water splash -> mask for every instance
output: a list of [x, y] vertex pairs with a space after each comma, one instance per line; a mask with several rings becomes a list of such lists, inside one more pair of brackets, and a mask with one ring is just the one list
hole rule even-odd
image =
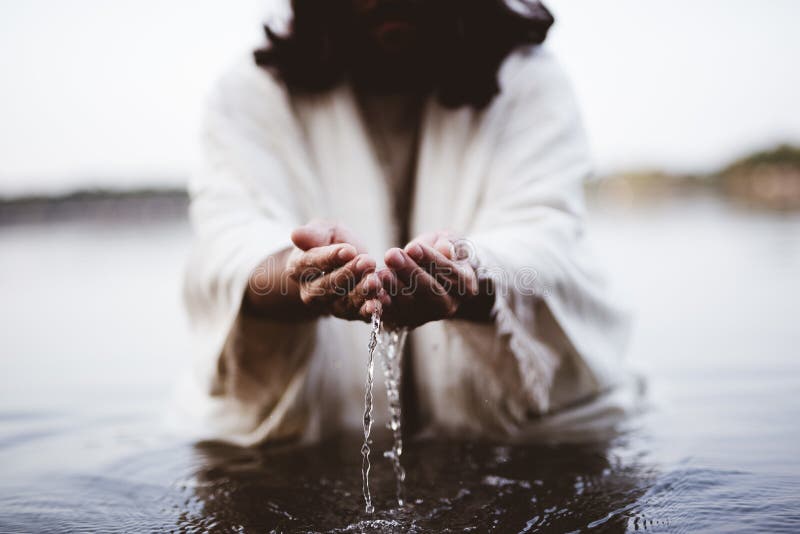
[[371, 322], [372, 327], [369, 339], [368, 348], [368, 352], [367, 375], [365, 387], [365, 407], [363, 419], [364, 442], [361, 449], [362, 457], [362, 489], [365, 501], [365, 511], [370, 514], [374, 512], [369, 485], [369, 474], [371, 466], [369, 458], [370, 450], [369, 444], [372, 421], [372, 417], [373, 397], [372, 393], [374, 378], [374, 352], [379, 340], [379, 336], [382, 324], [381, 317], [381, 312], [378, 308], [372, 315]]
[[396, 497], [399, 506], [403, 506], [405, 501], [404, 490], [405, 471], [400, 462], [403, 448], [401, 423], [402, 417], [400, 391], [402, 355], [407, 333], [405, 328], [384, 333], [381, 345], [382, 362], [387, 394], [390, 419], [388, 426], [393, 436], [393, 445], [391, 450], [385, 452], [384, 456], [392, 462], [396, 480]]

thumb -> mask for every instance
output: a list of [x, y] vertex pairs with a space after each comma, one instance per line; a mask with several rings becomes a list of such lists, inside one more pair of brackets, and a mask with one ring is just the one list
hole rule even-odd
[[354, 246], [359, 253], [367, 253], [366, 247], [356, 237], [350, 229], [339, 223], [322, 220], [313, 220], [305, 225], [297, 228], [293, 231], [291, 237], [294, 244], [302, 250], [306, 251], [312, 248], [341, 243], [348, 243]]
[[328, 225], [321, 223], [311, 223], [300, 227], [292, 231], [291, 238], [293, 243], [300, 249], [304, 251], [314, 248], [332, 244], [333, 234], [333, 229], [332, 225]]

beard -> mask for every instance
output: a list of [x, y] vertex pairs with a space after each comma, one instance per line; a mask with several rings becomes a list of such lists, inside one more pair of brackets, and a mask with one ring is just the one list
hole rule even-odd
[[442, 34], [447, 22], [433, 6], [442, 4], [442, 0], [412, 1], [397, 1], [387, 0], [378, 4], [376, 8], [368, 13], [356, 15], [350, 37], [350, 76], [357, 87], [378, 93], [415, 92], [425, 91], [433, 87], [436, 61], [442, 50]]

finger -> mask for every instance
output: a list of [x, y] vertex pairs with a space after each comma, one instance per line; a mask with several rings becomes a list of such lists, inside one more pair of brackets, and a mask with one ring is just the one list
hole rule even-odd
[[312, 248], [342, 243], [348, 243], [353, 245], [359, 253], [365, 253], [366, 249], [349, 228], [341, 224], [327, 221], [315, 220], [303, 226], [297, 228], [292, 232], [291, 237], [294, 244], [302, 250], [306, 251]]
[[427, 301], [427, 305], [449, 310], [451, 303], [446, 290], [436, 279], [418, 265], [405, 251], [396, 248], [388, 250], [384, 261], [395, 273], [399, 282], [404, 284], [405, 288], [400, 291], [400, 295], [413, 295], [416, 299]]
[[381, 282], [377, 274], [370, 272], [365, 275], [350, 293], [351, 299], [353, 302], [357, 302], [359, 308], [362, 305], [364, 300], [378, 298], [379, 294], [383, 289]]
[[383, 307], [381, 302], [377, 300], [373, 299], [365, 302], [359, 311], [359, 318], [364, 321], [370, 322], [374, 313], [379, 310], [383, 311], [382, 310]]
[[394, 271], [398, 279], [412, 292], [423, 291], [427, 291], [443, 295], [447, 293], [430, 274], [421, 267], [404, 251], [398, 248], [388, 250], [385, 257], [385, 264]]
[[408, 251], [410, 246], [417, 245], [427, 246], [436, 250], [441, 254], [446, 257], [453, 260], [457, 259], [454, 252], [455, 247], [453, 235], [450, 231], [442, 230], [443, 231], [432, 232], [423, 234], [417, 237], [407, 244], [405, 250]]
[[382, 314], [382, 318], [385, 317], [386, 310], [391, 307], [392, 303], [391, 299], [385, 291], [381, 288], [378, 293], [378, 297], [366, 300], [359, 311], [359, 318], [366, 322], [371, 322], [372, 316], [375, 312], [379, 312]]
[[358, 287], [365, 274], [375, 270], [375, 261], [366, 255], [361, 255], [344, 265], [311, 281], [306, 282], [301, 289], [303, 300], [308, 304], [313, 300], [317, 305], [331, 302], [338, 298], [345, 298]]
[[472, 263], [476, 255], [473, 244], [470, 241], [462, 239], [454, 239], [451, 235], [447, 235], [438, 238], [432, 247], [453, 261], [461, 262]]
[[434, 249], [415, 241], [408, 244], [404, 250], [406, 253], [415, 263], [437, 279], [443, 285], [447, 283], [444, 287], [448, 288], [449, 284], [458, 279], [458, 267], [450, 260]]
[[414, 238], [411, 242], [417, 242], [429, 246], [434, 246], [437, 241], [442, 240], [447, 240], [451, 235], [450, 231], [442, 230], [440, 231], [430, 232], [422, 234]]
[[395, 324], [403, 322], [402, 317], [406, 315], [412, 315], [414, 312], [414, 300], [412, 295], [407, 291], [406, 286], [397, 276], [395, 272], [390, 269], [384, 269], [375, 274], [379, 277], [384, 292], [387, 296], [388, 302], [382, 302], [382, 319], [388, 324]]
[[439, 236], [433, 244], [432, 248], [437, 251], [441, 254], [449, 259], [453, 260], [457, 259], [456, 254], [456, 248], [454, 243], [452, 239], [448, 236]]
[[353, 318], [369, 321], [373, 312], [377, 310], [389, 305], [390, 299], [383, 287], [381, 282], [377, 274], [371, 273], [364, 277], [357, 287], [349, 294], [349, 309], [356, 316]]
[[[388, 302], [388, 298], [376, 274], [372, 273], [364, 276], [357, 286], [345, 296], [337, 298], [331, 305], [331, 309], [334, 315], [338, 317], [350, 320], [355, 320], [359, 319], [366, 320], [370, 320], [372, 311], [384, 303]], [[373, 304], [365, 308], [366, 302], [373, 302]], [[369, 316], [365, 315], [369, 309]]]
[[450, 293], [457, 289], [459, 294], [464, 293], [471, 295], [477, 292], [477, 282], [473, 267], [463, 262], [453, 261], [434, 248], [416, 242], [412, 242], [407, 245], [405, 250], [409, 257], [430, 274]]
[[399, 279], [396, 273], [390, 269], [385, 269], [375, 274], [380, 280], [383, 292], [387, 295], [388, 300], [385, 304], [393, 308], [401, 308], [405, 306], [411, 305], [413, 298], [405, 283]]
[[412, 286], [406, 286], [402, 280], [398, 279], [396, 273], [390, 270], [378, 273], [386, 287], [393, 288], [390, 302], [383, 306], [382, 316], [383, 322], [391, 327], [400, 326], [413, 328], [429, 321], [441, 319], [453, 316], [457, 308], [455, 300], [447, 296], [440, 297], [420, 291], [415, 292], [411, 291]]
[[391, 248], [386, 253], [384, 259], [386, 266], [394, 272], [399, 280], [405, 281], [409, 278], [411, 273], [417, 266], [414, 260], [410, 261], [408, 255], [402, 250], [398, 248]]
[[292, 242], [300, 249], [306, 251], [313, 248], [326, 246], [332, 244], [331, 237], [331, 232], [323, 226], [308, 224], [294, 229], [291, 234]]
[[[300, 286], [300, 297], [303, 303], [310, 308], [328, 314], [341, 315], [336, 312], [342, 306], [333, 306], [339, 301], [346, 297], [347, 293], [333, 287], [332, 280], [332, 274], [327, 274]], [[344, 266], [337, 271], [346, 271], [348, 276], [352, 276], [352, 272]], [[343, 276], [339, 274], [340, 284]], [[346, 282], [347, 284], [354, 285], [354, 282]]]
[[381, 270], [376, 273], [385, 291], [391, 296], [395, 295], [397, 291], [397, 278], [393, 271], [389, 267]]
[[454, 267], [453, 262], [431, 246], [420, 243], [421, 242], [413, 241], [406, 246], [404, 250], [409, 257], [420, 266], [427, 269], [437, 266], [443, 267], [450, 266]]
[[349, 244], [337, 244], [320, 247], [316, 247], [309, 250], [290, 259], [287, 269], [293, 279], [298, 280], [309, 281], [341, 266], [354, 259], [357, 254], [356, 248]]

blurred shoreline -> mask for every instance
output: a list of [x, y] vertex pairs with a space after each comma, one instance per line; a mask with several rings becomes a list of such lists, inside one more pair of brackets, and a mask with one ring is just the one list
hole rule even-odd
[[184, 189], [157, 189], [153, 188], [127, 191], [113, 191], [98, 189], [78, 191], [66, 195], [50, 196], [35, 196], [6, 199], [0, 198], [0, 226], [74, 221], [128, 224], [132, 222], [143, 223], [155, 223], [187, 219], [188, 212], [188, 195]]
[[707, 174], [671, 174], [658, 171], [646, 171], [623, 173], [595, 180], [586, 187], [589, 199], [622, 205], [637, 205], [688, 196], [705, 195], [717, 196], [732, 203], [756, 209], [791, 212], [800, 211], [800, 148], [787, 145], [782, 145], [770, 150], [757, 152], [735, 161], [719, 171]]
[[[735, 204], [761, 210], [784, 212], [800, 212], [800, 148], [784, 145], [768, 151], [758, 152], [736, 161], [717, 172], [708, 174], [678, 175], [655, 171], [621, 173], [594, 180], [586, 186], [589, 203], [625, 207], [639, 206], [700, 195], [712, 195]], [[187, 218], [189, 200], [186, 190], [177, 188], [149, 188], [126, 191], [97, 189], [78, 191], [64, 195], [46, 196], [41, 195], [7, 198], [0, 197], [0, 226], [76, 221], [128, 224], [132, 222], [144, 223], [183, 220]]]

